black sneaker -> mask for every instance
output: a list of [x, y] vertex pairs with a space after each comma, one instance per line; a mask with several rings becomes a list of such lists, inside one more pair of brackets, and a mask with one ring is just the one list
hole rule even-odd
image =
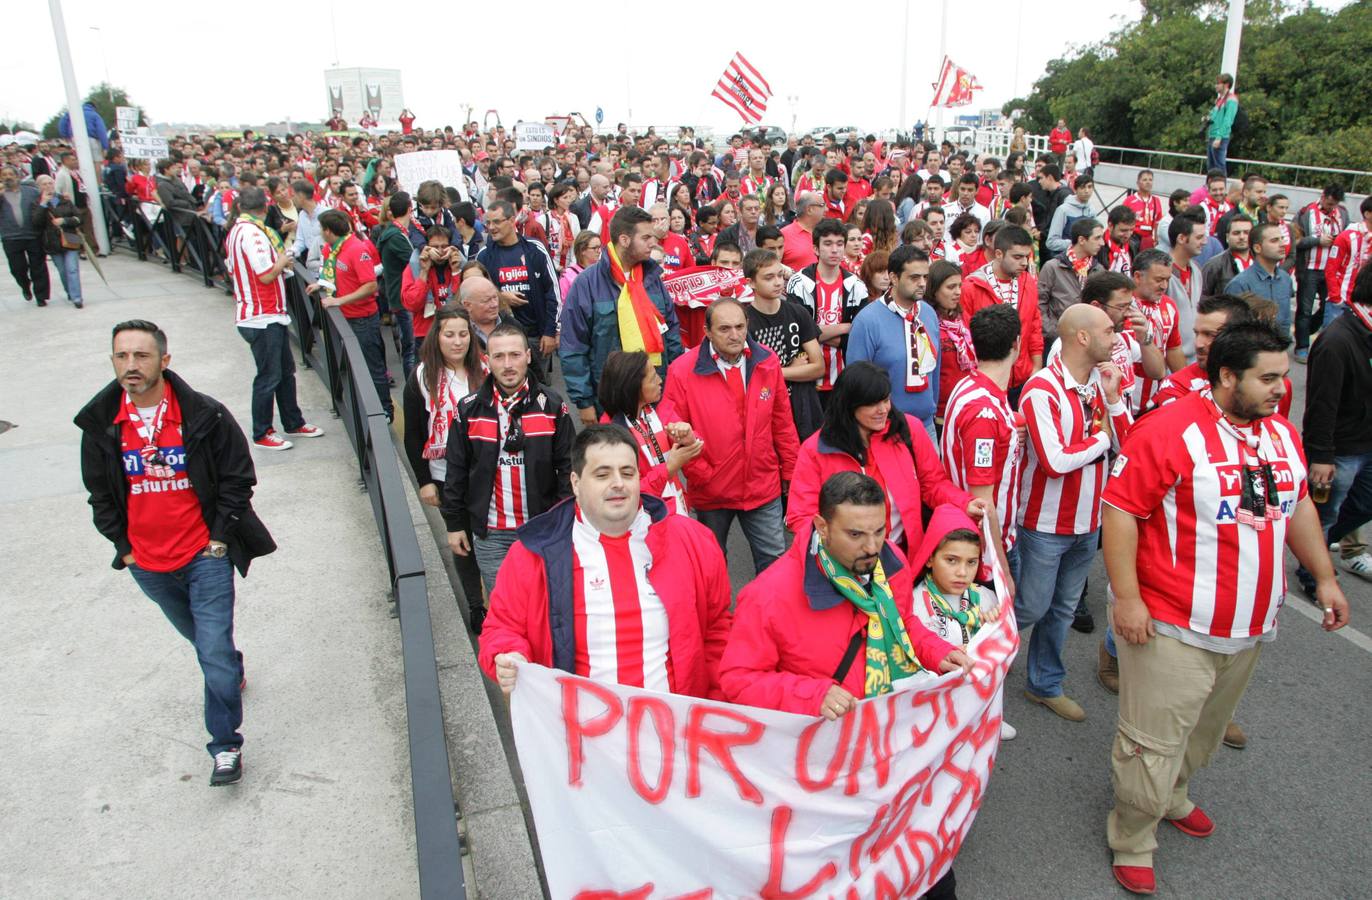
[[480, 636], [487, 613], [487, 609], [483, 606], [471, 609], [471, 617], [470, 630], [473, 635]]
[[214, 756], [214, 764], [210, 780], [210, 786], [221, 786], [236, 783], [241, 780], [243, 771], [242, 766], [242, 756], [241, 747], [229, 750], [223, 751]]
[[47, 300], [43, 299], [38, 299], [35, 304], [39, 307], [46, 307], [48, 304]]
[[25, 301], [32, 301], [33, 297], [32, 288], [24, 288], [22, 292], [24, 297]]

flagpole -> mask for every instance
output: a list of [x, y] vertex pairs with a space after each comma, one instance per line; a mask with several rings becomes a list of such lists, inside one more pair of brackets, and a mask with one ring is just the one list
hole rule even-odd
[[[939, 57], [941, 61], [947, 58], [948, 5], [948, 0], [941, 1]], [[938, 130], [938, 140], [942, 141], [944, 133], [944, 107], [941, 103], [937, 108]]]
[[900, 113], [897, 125], [897, 132], [901, 131], [906, 123], [908, 76], [908, 35], [910, 11], [910, 0], [905, 0], [903, 26], [900, 44], [900, 54], [902, 62], [901, 71], [900, 106]]

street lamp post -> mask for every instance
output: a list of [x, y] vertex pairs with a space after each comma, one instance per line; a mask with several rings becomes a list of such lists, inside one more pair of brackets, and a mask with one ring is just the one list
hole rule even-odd
[[1245, 9], [1245, 0], [1229, 0], [1228, 7], [1228, 17], [1222, 54], [1221, 71], [1232, 75], [1237, 83], [1240, 47]]
[[104, 73], [104, 79], [107, 91], [107, 96], [111, 104], [114, 105], [114, 98], [110, 76], [107, 56], [103, 40], [103, 34], [102, 29], [98, 26], [89, 26], [89, 29], [96, 32], [101, 54]]
[[96, 240], [100, 254], [107, 254], [110, 249], [100, 192], [100, 186], [82, 105], [75, 77], [66, 28], [60, 0], [49, 0], [50, 13], [67, 99], [68, 113], [72, 131], [72, 137], [88, 199], [88, 208], [92, 216]]

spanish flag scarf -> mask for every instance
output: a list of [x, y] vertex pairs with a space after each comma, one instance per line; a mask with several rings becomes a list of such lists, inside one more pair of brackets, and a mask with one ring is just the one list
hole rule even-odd
[[626, 274], [614, 246], [607, 243], [606, 247], [612, 280], [621, 288], [617, 301], [617, 316], [622, 349], [627, 352], [646, 351], [653, 366], [661, 366], [664, 348], [663, 335], [665, 320], [650, 298], [643, 282], [643, 267], [641, 262]]

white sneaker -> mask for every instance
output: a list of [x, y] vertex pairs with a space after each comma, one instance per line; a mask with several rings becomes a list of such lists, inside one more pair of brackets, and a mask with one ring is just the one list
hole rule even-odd
[[1344, 566], [1348, 571], [1365, 579], [1372, 580], [1372, 555], [1365, 552], [1360, 555], [1342, 560]]
[[1007, 722], [1003, 721], [1001, 731], [1001, 741], [1013, 741], [1017, 736], [1017, 730]]

